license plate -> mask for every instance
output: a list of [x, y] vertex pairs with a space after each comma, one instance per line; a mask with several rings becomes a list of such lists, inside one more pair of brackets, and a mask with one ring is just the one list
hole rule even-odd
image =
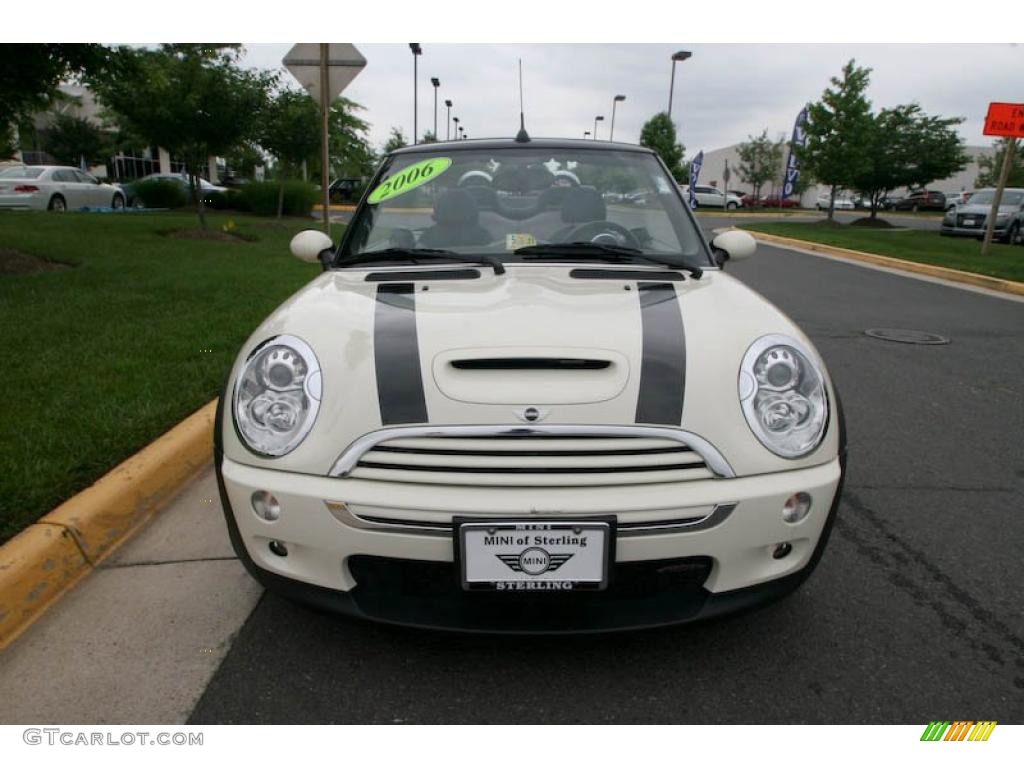
[[591, 519], [583, 521], [517, 520], [483, 521], [477, 519], [456, 521], [456, 549], [463, 588], [467, 590], [489, 590], [509, 592], [599, 590], [607, 586], [612, 537], [612, 521]]
[[975, 219], [968, 218], [964, 218], [966, 219], [963, 219], [963, 225], [966, 226], [974, 226], [976, 222]]

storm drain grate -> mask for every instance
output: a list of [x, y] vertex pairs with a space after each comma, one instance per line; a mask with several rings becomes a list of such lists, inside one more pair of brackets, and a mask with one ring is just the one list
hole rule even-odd
[[906, 344], [929, 345], [944, 345], [950, 343], [950, 338], [929, 332], [904, 329], [877, 328], [865, 330], [864, 334], [872, 338]]

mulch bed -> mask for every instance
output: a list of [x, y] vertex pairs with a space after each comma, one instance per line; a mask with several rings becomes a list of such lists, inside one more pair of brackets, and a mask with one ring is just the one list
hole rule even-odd
[[51, 261], [15, 250], [6, 248], [0, 248], [0, 276], [19, 275], [28, 275], [69, 269], [72, 265], [64, 263]]

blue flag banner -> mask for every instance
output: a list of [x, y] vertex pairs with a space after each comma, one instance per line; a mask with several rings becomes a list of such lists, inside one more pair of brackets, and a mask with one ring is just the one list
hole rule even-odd
[[803, 128], [807, 115], [806, 106], [799, 114], [795, 122], [785, 174], [785, 178], [782, 193], [783, 200], [792, 195], [799, 178], [799, 166], [798, 159], [794, 150], [795, 146], [803, 147], [806, 142], [806, 135]]
[[703, 151], [700, 151], [697, 155], [691, 162], [690, 166], [689, 187], [689, 204], [692, 210], [697, 208], [697, 200], [695, 194], [695, 186], [697, 183], [702, 166], [703, 160]]

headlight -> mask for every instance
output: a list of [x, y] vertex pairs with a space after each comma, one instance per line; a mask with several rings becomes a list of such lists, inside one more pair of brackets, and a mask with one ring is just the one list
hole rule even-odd
[[828, 402], [822, 373], [812, 361], [812, 356], [800, 342], [783, 335], [769, 335], [759, 339], [746, 351], [739, 373], [739, 397], [748, 425], [765, 447], [783, 458], [799, 458], [814, 450], [821, 442], [827, 421]]
[[297, 447], [311, 430], [319, 408], [322, 386], [320, 366], [310, 346], [294, 336], [282, 335], [269, 340], [255, 350], [244, 365], [235, 383], [233, 398], [233, 413], [237, 431], [249, 449], [259, 454], [276, 457], [285, 455]]

